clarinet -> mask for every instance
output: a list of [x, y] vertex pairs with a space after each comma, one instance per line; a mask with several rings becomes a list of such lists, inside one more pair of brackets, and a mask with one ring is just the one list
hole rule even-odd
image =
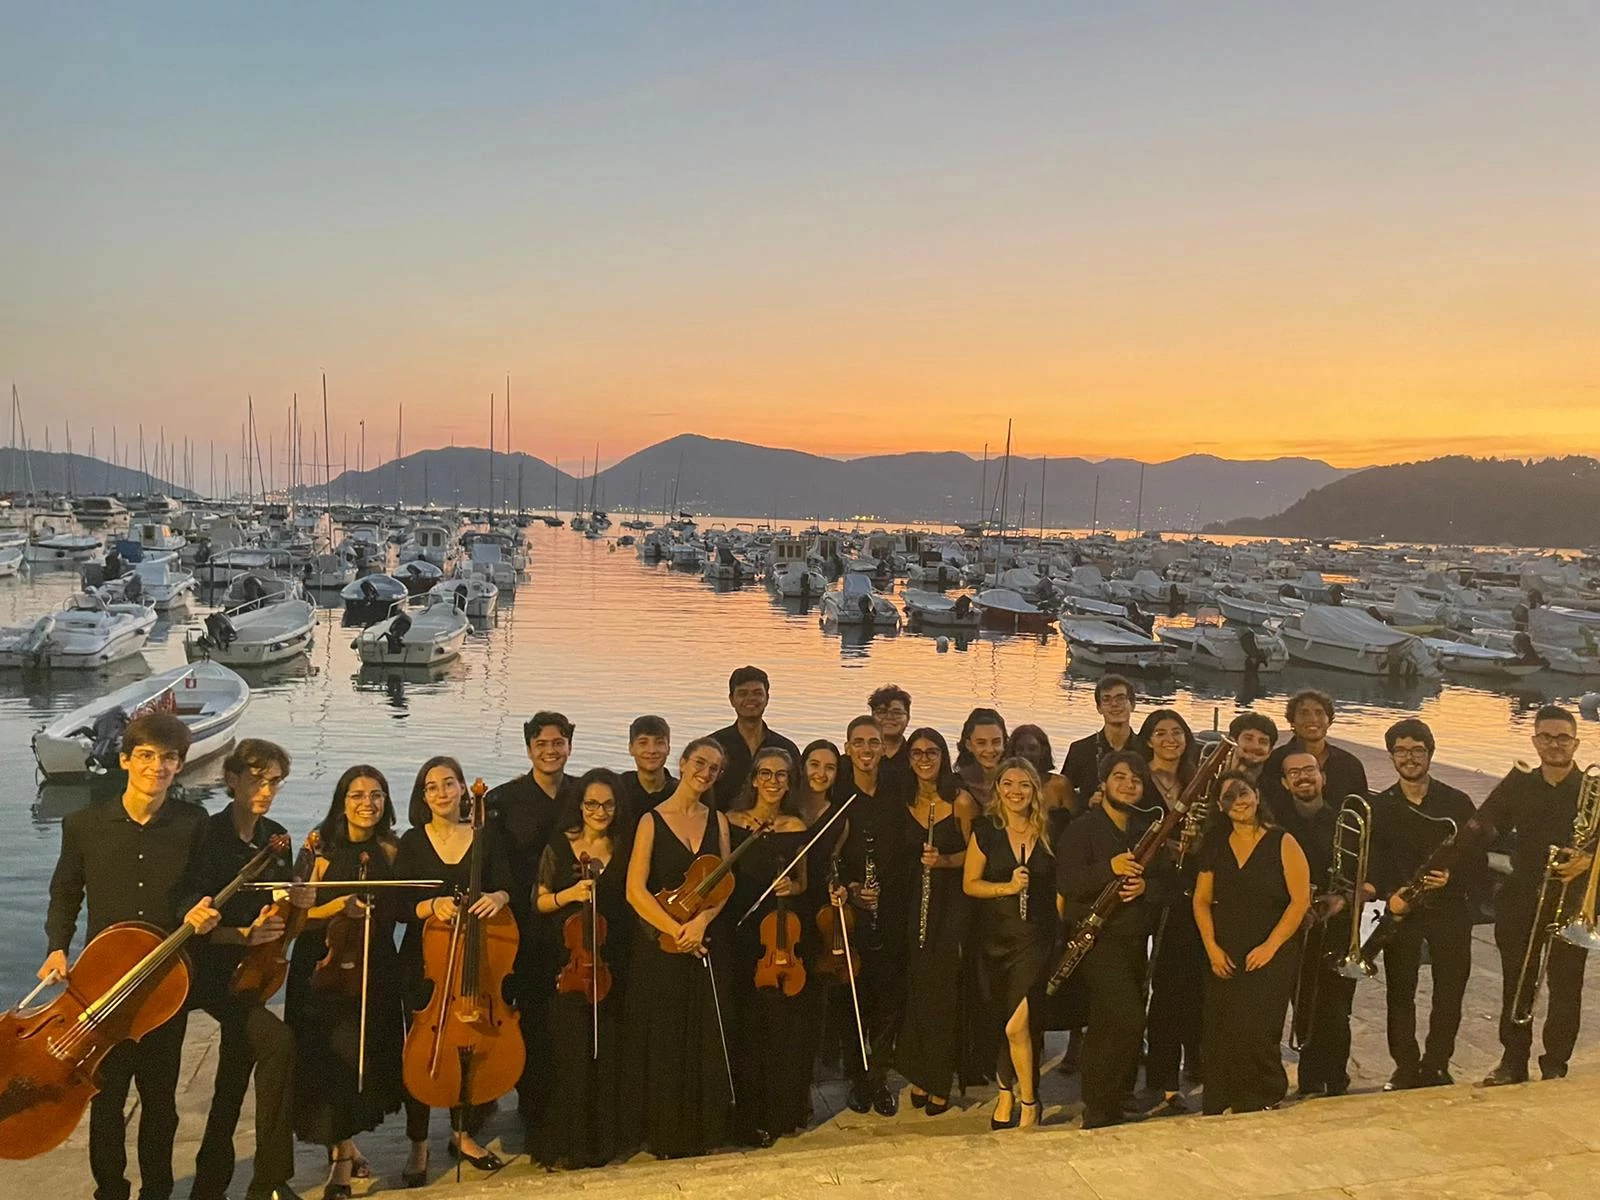
[[[875, 839], [871, 831], [863, 834], [865, 847], [864, 852], [863, 886], [876, 891], [878, 887], [878, 874], [874, 851]], [[881, 901], [881, 895], [867, 914], [868, 929], [872, 943], [876, 945], [879, 931], [878, 912], [878, 905]]]

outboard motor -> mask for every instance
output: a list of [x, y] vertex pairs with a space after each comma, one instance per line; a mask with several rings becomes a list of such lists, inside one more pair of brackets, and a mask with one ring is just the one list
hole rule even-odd
[[1342, 583], [1334, 582], [1328, 589], [1329, 599], [1332, 606], [1341, 606], [1344, 598], [1345, 590]]
[[224, 614], [219, 612], [208, 615], [204, 621], [207, 639], [218, 649], [226, 650], [237, 637], [237, 629]]
[[968, 617], [972, 609], [972, 599], [968, 594], [963, 594], [954, 601], [953, 612], [957, 618], [964, 620]]
[[128, 576], [124, 585], [124, 599], [130, 603], [137, 603], [143, 594], [143, 587], [141, 579], [136, 572]]
[[118, 578], [128, 569], [121, 555], [116, 549], [112, 548], [106, 552], [103, 568], [103, 580], [110, 580]]
[[1141, 629], [1148, 635], [1153, 631], [1154, 617], [1143, 613], [1134, 601], [1130, 600], [1125, 603], [1125, 610], [1126, 618]]
[[1261, 648], [1253, 630], [1246, 628], [1239, 632], [1239, 642], [1246, 659], [1246, 672], [1253, 672], [1268, 664], [1269, 656]]
[[92, 725], [90, 732], [90, 745], [86, 758], [86, 765], [91, 774], [104, 774], [119, 765], [122, 736], [130, 720], [128, 714], [120, 708], [113, 708], [101, 714]]
[[369, 602], [376, 602], [379, 598], [379, 594], [377, 589], [370, 579], [364, 577], [359, 583], [359, 590], [364, 601]]
[[42, 665], [49, 653], [52, 635], [56, 621], [54, 614], [47, 614], [34, 623], [21, 645], [21, 652], [36, 666]]
[[1549, 662], [1545, 657], [1539, 654], [1535, 648], [1530, 635], [1524, 631], [1519, 631], [1513, 635], [1512, 644], [1520, 662], [1536, 664], [1541, 667], [1549, 667]]
[[392, 654], [399, 654], [404, 646], [404, 636], [412, 626], [411, 619], [408, 614], [401, 612], [393, 619], [384, 635], [387, 651]]
[[453, 596], [453, 606], [457, 612], [465, 613], [468, 603], [468, 589], [465, 584], [461, 584], [454, 589]]
[[858, 599], [857, 606], [864, 623], [873, 624], [873, 604], [870, 595], [863, 594]]

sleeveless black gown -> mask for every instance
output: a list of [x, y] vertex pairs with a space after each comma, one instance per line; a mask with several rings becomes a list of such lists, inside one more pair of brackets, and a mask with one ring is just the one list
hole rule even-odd
[[[906, 934], [908, 977], [905, 1017], [897, 1048], [896, 1068], [912, 1085], [934, 1097], [948, 1097], [958, 1064], [961, 1026], [960, 990], [963, 949], [968, 934], [971, 905], [962, 888], [962, 868], [936, 868], [931, 871], [926, 945], [918, 948], [921, 919], [921, 868], [918, 864]], [[933, 844], [940, 855], [959, 854], [966, 846], [959, 822], [953, 813], [934, 823]], [[919, 859], [928, 833], [907, 808], [905, 836], [914, 857]]]

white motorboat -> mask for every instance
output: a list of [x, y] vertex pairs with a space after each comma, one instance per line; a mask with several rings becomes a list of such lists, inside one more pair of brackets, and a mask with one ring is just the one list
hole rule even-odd
[[981, 613], [971, 596], [964, 594], [952, 598], [940, 593], [908, 587], [902, 594], [907, 620], [914, 624], [927, 627], [976, 629], [981, 621]]
[[129, 509], [116, 498], [109, 496], [81, 497], [75, 504], [75, 514], [79, 522], [86, 527], [107, 525], [124, 519], [130, 515]]
[[673, 570], [696, 571], [701, 569], [706, 558], [701, 547], [693, 543], [675, 543], [670, 547], [669, 562]]
[[1528, 619], [1528, 630], [1536, 643], [1544, 643], [1592, 653], [1600, 643], [1600, 612], [1561, 606], [1540, 606], [1531, 609]]
[[1129, 622], [1112, 618], [1061, 617], [1058, 624], [1068, 645], [1068, 655], [1072, 662], [1120, 671], [1147, 672], [1163, 672], [1170, 669], [1176, 656], [1176, 647], [1155, 640]]
[[95, 669], [132, 657], [143, 648], [157, 619], [153, 606], [108, 602], [96, 593], [83, 592], [68, 599], [60, 610], [42, 616], [30, 626], [0, 628], [0, 668]]
[[424, 607], [396, 605], [393, 615], [363, 630], [353, 642], [363, 663], [399, 665], [425, 665], [447, 661], [459, 655], [470, 628], [468, 619], [448, 596], [429, 596]]
[[335, 551], [314, 555], [300, 567], [300, 580], [303, 586], [310, 589], [340, 589], [354, 581], [358, 574], [358, 563], [355, 551], [345, 542]]
[[104, 547], [101, 536], [89, 534], [57, 534], [53, 532], [45, 532], [30, 539], [24, 550], [24, 558], [30, 565], [53, 567], [72, 567], [95, 561], [103, 561]]
[[0, 549], [0, 578], [14, 577], [18, 575], [24, 556], [24, 549], [20, 546], [7, 546]]
[[1489, 627], [1476, 627], [1469, 635], [1471, 641], [1483, 646], [1510, 652], [1522, 661], [1534, 663], [1541, 668], [1560, 674], [1591, 677], [1600, 676], [1600, 650], [1593, 646], [1576, 648], [1535, 641], [1529, 633]]
[[1159, 630], [1160, 640], [1175, 647], [1177, 662], [1182, 665], [1231, 673], [1280, 671], [1288, 662], [1288, 652], [1280, 637], [1270, 630], [1197, 623], [1193, 626], [1165, 626]]
[[341, 589], [340, 594], [347, 608], [381, 605], [387, 607], [405, 599], [409, 593], [405, 583], [389, 575], [375, 574], [359, 579]]
[[226, 611], [242, 610], [248, 607], [265, 606], [305, 597], [297, 580], [265, 571], [250, 571], [240, 575], [231, 582], [220, 600], [220, 607]]
[[160, 613], [187, 603], [192, 597], [198, 584], [191, 573], [176, 569], [172, 555], [163, 555], [138, 562], [129, 573], [105, 585], [105, 589], [131, 602], [149, 602]]
[[40, 769], [47, 778], [79, 776], [108, 767], [116, 760], [122, 729], [136, 716], [157, 712], [171, 713], [189, 727], [192, 741], [186, 762], [194, 763], [227, 747], [250, 698], [250, 688], [238, 674], [220, 663], [198, 662], [140, 680], [62, 716], [34, 735], [32, 746]]
[[1402, 677], [1437, 677], [1439, 666], [1420, 638], [1387, 625], [1363, 611], [1351, 608], [1315, 605], [1282, 621], [1279, 632], [1292, 660], [1370, 675]]
[[287, 550], [252, 547], [232, 547], [217, 551], [203, 560], [196, 559], [194, 571], [198, 578], [211, 585], [230, 582], [247, 573], [268, 573], [288, 566], [290, 557]]
[[1016, 632], [1046, 632], [1054, 620], [1038, 606], [1009, 588], [991, 588], [978, 592], [974, 597], [974, 603], [980, 611], [980, 621], [985, 627]]
[[468, 617], [481, 619], [493, 616], [498, 605], [499, 589], [495, 584], [480, 578], [467, 577], [441, 581], [428, 592], [429, 597], [442, 597], [456, 604]]
[[827, 592], [822, 598], [819, 610], [821, 624], [826, 630], [841, 627], [870, 627], [876, 629], [898, 629], [901, 622], [900, 612], [889, 599], [872, 588], [870, 577], [855, 572], [845, 576], [840, 590]]
[[457, 539], [451, 528], [438, 521], [419, 521], [413, 526], [411, 534], [399, 551], [399, 561], [403, 564], [415, 561], [425, 561], [444, 570], [456, 552]]
[[1096, 599], [1079, 595], [1065, 595], [1060, 598], [1061, 612], [1079, 616], [1102, 617], [1123, 620], [1140, 615], [1138, 609], [1131, 601], [1122, 603]]
[[187, 544], [187, 539], [176, 533], [166, 524], [157, 520], [137, 520], [131, 523], [127, 540], [139, 547], [140, 551], [147, 555], [176, 554], [182, 551]]
[[1510, 649], [1492, 648], [1474, 643], [1429, 637], [1424, 637], [1422, 641], [1444, 670], [1460, 674], [1494, 678], [1517, 678], [1530, 675], [1544, 668], [1545, 662], [1537, 658], [1530, 660]]
[[185, 650], [191, 661], [206, 658], [232, 666], [256, 667], [286, 661], [310, 650], [313, 646], [316, 615], [314, 605], [303, 599], [289, 599], [280, 602], [209, 614], [203, 621], [204, 632], [196, 636], [191, 629], [185, 639]]
[[499, 589], [514, 590], [518, 571], [511, 558], [505, 553], [506, 548], [500, 540], [479, 537], [470, 542], [466, 571], [468, 577], [487, 581]]
[[1254, 628], [1267, 628], [1269, 624], [1284, 620], [1296, 614], [1297, 609], [1249, 599], [1220, 591], [1215, 598], [1216, 606], [1228, 621]]
[[734, 554], [732, 548], [726, 544], [718, 544], [704, 565], [702, 575], [706, 581], [721, 584], [742, 584], [745, 580], [747, 569]]
[[768, 569], [767, 580], [769, 589], [775, 593], [786, 598], [813, 598], [820, 597], [827, 592], [827, 581], [823, 574], [803, 561], [776, 564]]

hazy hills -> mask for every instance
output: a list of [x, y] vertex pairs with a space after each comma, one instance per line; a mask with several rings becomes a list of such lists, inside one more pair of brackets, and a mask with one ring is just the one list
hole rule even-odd
[[114, 494], [133, 495], [155, 492], [174, 497], [188, 497], [194, 493], [144, 472], [126, 468], [84, 455], [32, 450], [27, 453], [11, 448], [0, 448], [0, 492], [21, 494], [29, 491], [84, 495]]
[[1600, 542], [1600, 461], [1586, 457], [1565, 457], [1532, 462], [1452, 456], [1419, 462], [1364, 469], [1316, 489], [1274, 515], [1263, 518], [1241, 518], [1208, 526], [1208, 532], [1273, 536], [1562, 547], [1586, 547]]
[[[614, 513], [659, 512], [675, 503], [694, 512], [792, 518], [848, 519], [859, 514], [886, 520], [973, 521], [996, 507], [1002, 464], [954, 452], [917, 452], [844, 460], [686, 433], [639, 451], [600, 473], [593, 486], [596, 502]], [[1348, 472], [1303, 457], [1242, 462], [1194, 454], [1144, 469], [1142, 528], [1191, 530], [1204, 520], [1267, 516]], [[1008, 523], [1025, 507], [1024, 526], [1039, 525], [1042, 482], [1047, 526], [1087, 527], [1096, 516], [1101, 527], [1132, 528], [1139, 513], [1140, 463], [1126, 458], [1095, 463], [1079, 458], [1049, 459], [1042, 480], [1040, 459], [1013, 458], [1004, 502]], [[417, 452], [365, 473], [348, 472], [331, 481], [332, 499], [393, 504], [398, 486], [405, 502], [485, 506], [490, 498], [488, 451], [454, 447]], [[573, 509], [576, 479], [536, 456], [494, 454], [493, 498], [497, 504], [515, 506], [520, 468], [522, 503], [527, 509]], [[581, 505], [588, 506], [591, 484], [582, 483]]]

